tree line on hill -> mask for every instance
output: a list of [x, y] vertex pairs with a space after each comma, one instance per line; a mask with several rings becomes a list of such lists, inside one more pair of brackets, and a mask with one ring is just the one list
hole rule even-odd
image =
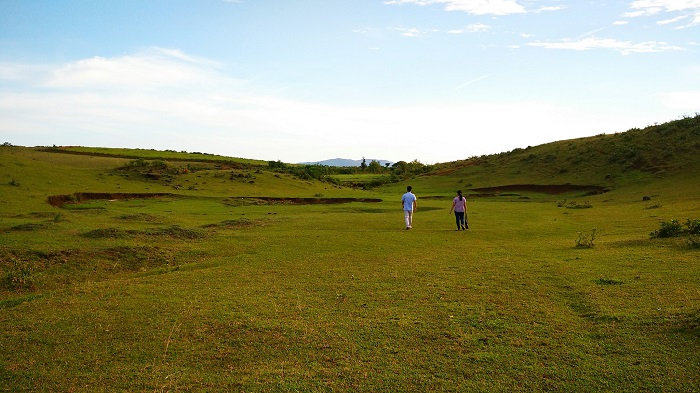
[[425, 165], [416, 159], [410, 162], [403, 161], [399, 161], [391, 165], [383, 166], [373, 159], [368, 165], [364, 159], [362, 163], [359, 167], [355, 166], [340, 167], [316, 164], [296, 165], [289, 165], [281, 161], [268, 161], [268, 168], [273, 171], [289, 173], [301, 179], [308, 180], [312, 179], [337, 184], [341, 183], [334, 175], [372, 174], [379, 175], [366, 182], [358, 182], [358, 185], [368, 188], [375, 187], [385, 184], [401, 181], [415, 176], [429, 172], [434, 168], [430, 165]]

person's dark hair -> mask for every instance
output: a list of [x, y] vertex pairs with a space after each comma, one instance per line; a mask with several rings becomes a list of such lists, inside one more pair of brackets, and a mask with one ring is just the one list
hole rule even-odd
[[458, 190], [457, 193], [459, 197], [460, 202], [462, 199], [463, 201], [462, 191], [460, 190]]
[[410, 192], [412, 190], [412, 186], [407, 186], [407, 192]]

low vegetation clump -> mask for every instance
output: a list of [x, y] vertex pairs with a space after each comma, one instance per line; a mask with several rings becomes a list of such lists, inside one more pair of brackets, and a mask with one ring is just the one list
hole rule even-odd
[[196, 239], [201, 238], [206, 236], [206, 232], [200, 229], [183, 228], [178, 225], [172, 225], [172, 226], [161, 228], [153, 228], [138, 232], [133, 233], [155, 236], [162, 236], [169, 237], [177, 239]]
[[594, 247], [594, 241], [596, 238], [596, 229], [592, 229], [589, 233], [581, 232], [577, 232], [578, 236], [576, 240], [576, 248], [590, 248]]
[[574, 201], [573, 201], [568, 204], [567, 204], [566, 208], [573, 209], [583, 209], [592, 208], [592, 204], [588, 201], [582, 202], [581, 203]]
[[43, 223], [24, 223], [26, 224], [21, 224], [11, 227], [11, 230], [16, 231], [32, 231], [45, 228], [47, 227], [47, 225]]
[[128, 233], [123, 230], [115, 228], [99, 228], [85, 232], [82, 236], [89, 238], [95, 239], [108, 238], [121, 238], [126, 237]]
[[190, 173], [191, 171], [188, 163], [187, 167], [178, 166], [163, 160], [148, 160], [141, 158], [133, 160], [121, 167], [117, 168], [117, 171], [139, 175], [139, 176], [153, 180], [157, 180], [172, 181], [174, 176]]
[[34, 274], [34, 270], [31, 264], [27, 262], [10, 256], [10, 262], [6, 267], [6, 272], [2, 280], [2, 286], [7, 290], [20, 292], [33, 290], [35, 286]]
[[201, 229], [182, 228], [178, 225], [173, 225], [168, 227], [150, 228], [142, 230], [124, 230], [116, 228], [102, 228], [91, 230], [83, 234], [84, 237], [96, 239], [105, 238], [111, 238], [115, 239], [120, 238], [140, 236], [160, 236], [178, 239], [195, 239], [205, 237], [207, 233]]
[[687, 219], [686, 225], [687, 227], [687, 231], [689, 234], [696, 235], [700, 235], [700, 219], [695, 219], [693, 220]]
[[700, 236], [692, 234], [691, 234], [687, 237], [686, 242], [687, 246], [692, 249], [696, 249], [700, 248]]
[[557, 207], [564, 207], [568, 209], [584, 209], [591, 208], [593, 207], [590, 201], [579, 202], [577, 201], [569, 201], [566, 199], [562, 200], [557, 201]]
[[262, 225], [262, 220], [254, 220], [243, 218], [237, 219], [225, 220], [219, 223], [209, 224], [204, 225], [203, 228], [216, 228], [235, 229], [251, 227], [257, 225]]

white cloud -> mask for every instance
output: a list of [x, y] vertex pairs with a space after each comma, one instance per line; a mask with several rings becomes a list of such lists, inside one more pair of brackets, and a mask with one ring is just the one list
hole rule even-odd
[[688, 18], [690, 16], [686, 15], [682, 15], [674, 18], [658, 21], [657, 24], [662, 25], [673, 24]]
[[487, 14], [500, 15], [523, 13], [527, 12], [524, 6], [520, 5], [517, 0], [392, 0], [390, 1], [385, 1], [384, 4], [414, 4], [423, 6], [433, 4], [444, 4], [445, 10], [450, 11], [461, 11], [476, 15], [483, 15]]
[[556, 11], [557, 11], [565, 9], [567, 7], [561, 6], [545, 6], [535, 10], [535, 12]]
[[629, 21], [617, 21], [613, 22], [613, 25], [625, 25], [629, 24]]
[[46, 87], [59, 88], [82, 88], [145, 89], [169, 87], [179, 87], [190, 84], [202, 84], [216, 76], [215, 63], [189, 56], [177, 50], [157, 48], [145, 52], [113, 58], [96, 57], [80, 60], [54, 69], [43, 79], [43, 83]]
[[691, 19], [688, 23], [684, 25], [677, 26], [677, 28], [686, 28], [700, 25], [700, 0], [635, 0], [630, 3], [628, 7], [634, 11], [624, 13], [623, 16], [632, 18], [646, 16], [653, 16], [665, 13], [681, 14], [673, 18], [660, 21], [659, 24], [671, 24], [679, 22], [686, 19]]
[[489, 30], [493, 27], [492, 26], [480, 23], [475, 23], [477, 24], [471, 24], [467, 26], [463, 29], [457, 29], [448, 31], [448, 33], [455, 34], [469, 33], [484, 32]]
[[[117, 57], [83, 59], [66, 65], [29, 67], [41, 83], [34, 85], [24, 72], [28, 64], [3, 64], [0, 68], [0, 83], [9, 83], [13, 87], [0, 89], [0, 134], [5, 142], [23, 145], [72, 145], [128, 147], [200, 151], [231, 156], [290, 162], [311, 161], [335, 157], [351, 157], [373, 156], [393, 160], [418, 158], [424, 162], [448, 161], [552, 141], [627, 129], [630, 125], [652, 121], [653, 117], [594, 114], [564, 106], [533, 101], [475, 102], [417, 105], [339, 105], [322, 102], [300, 101], [270, 94], [221, 74], [205, 60], [192, 62], [185, 53], [157, 50]], [[463, 135], [471, 141], [468, 145], [443, 143], [454, 139], [454, 135]], [[454, 88], [460, 89], [491, 76], [481, 75]], [[409, 136], [410, 143], [397, 143], [397, 132]], [[564, 131], [559, 124], [569, 124]]]
[[394, 28], [394, 30], [399, 32], [401, 36], [412, 38], [421, 36], [429, 33], [433, 33], [439, 31], [435, 29], [429, 29], [407, 28]]
[[529, 43], [526, 45], [554, 49], [578, 50], [578, 51], [598, 49], [608, 49], [617, 51], [625, 55], [632, 53], [666, 52], [684, 50], [680, 47], [670, 45], [664, 42], [651, 41], [638, 43], [634, 43], [627, 41], [621, 41], [614, 39], [601, 39], [593, 37], [588, 37], [578, 40], [567, 40], [556, 42], [535, 42]]

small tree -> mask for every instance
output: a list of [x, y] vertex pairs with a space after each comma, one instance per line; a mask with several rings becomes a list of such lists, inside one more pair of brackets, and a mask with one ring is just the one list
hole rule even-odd
[[369, 165], [368, 167], [369, 171], [373, 173], [377, 173], [381, 171], [381, 165], [376, 160], [372, 160]]
[[361, 165], [361, 170], [364, 172], [367, 167], [367, 165], [365, 157], [363, 157], [362, 160], [360, 167]]

